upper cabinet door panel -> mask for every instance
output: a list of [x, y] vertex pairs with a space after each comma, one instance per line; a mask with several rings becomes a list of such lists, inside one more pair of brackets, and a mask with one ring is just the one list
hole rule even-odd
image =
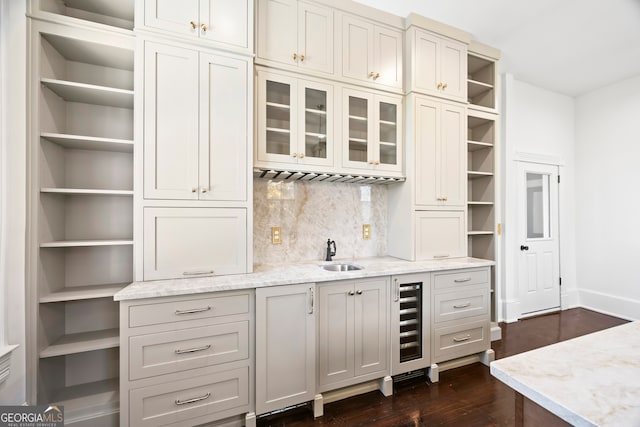
[[297, 0], [259, 0], [258, 5], [258, 23], [257, 54], [258, 58], [279, 62], [294, 66], [296, 63], [293, 57], [297, 50]]
[[375, 64], [375, 71], [376, 73], [374, 81], [379, 84], [402, 88], [403, 76], [402, 67], [403, 61], [402, 34], [403, 33], [376, 26], [374, 32]]
[[440, 123], [440, 111], [436, 102], [424, 99], [416, 99], [415, 103], [414, 124], [416, 128], [415, 135], [415, 178], [416, 182], [415, 191], [415, 204], [424, 206], [437, 205], [439, 194], [439, 180], [438, 175], [439, 167], [438, 144]]
[[373, 25], [367, 22], [345, 15], [343, 17], [342, 40], [342, 72], [343, 76], [360, 80], [370, 80], [370, 75], [373, 71]]
[[[250, 31], [247, 26], [254, 24], [248, 20], [251, 4], [251, 0], [200, 0], [200, 37], [217, 42], [233, 45], [242, 48], [248, 48]], [[206, 25], [206, 30], [202, 31], [202, 25]]]
[[435, 91], [438, 84], [438, 71], [437, 66], [440, 48], [439, 39], [426, 32], [416, 30], [415, 35], [414, 47], [415, 51], [413, 55], [415, 61], [413, 74], [414, 78], [414, 85], [416, 90], [430, 92]]
[[[200, 0], [182, 0], [178, 1], [172, 0], [145, 0], [145, 17], [144, 22], [146, 26], [174, 33], [197, 37], [199, 30], [199, 4]], [[191, 23], [191, 22], [195, 23], [195, 27]]]
[[464, 107], [461, 107], [448, 104], [442, 104], [441, 131], [441, 168], [440, 173], [441, 177], [441, 195], [445, 197], [445, 205], [449, 206], [464, 207], [466, 204], [466, 180], [465, 173], [466, 169], [465, 128], [466, 113]]
[[144, 198], [185, 199], [197, 199], [198, 171], [198, 55], [196, 51], [147, 42], [144, 49], [145, 62], [144, 117]]
[[248, 126], [247, 110], [249, 110], [247, 89], [249, 69], [247, 61], [219, 55], [201, 54], [200, 59], [200, 165], [199, 170], [201, 191], [200, 200], [230, 200], [244, 201], [247, 197], [247, 168]]
[[304, 3], [298, 3], [298, 44], [297, 48], [298, 62], [299, 67], [307, 69], [333, 74], [333, 56], [334, 52], [333, 37], [334, 32], [333, 13], [331, 9]]
[[466, 81], [467, 59], [466, 46], [461, 43], [447, 40], [442, 44], [441, 55], [441, 68], [442, 76], [441, 80], [446, 84], [444, 91], [448, 96], [458, 98], [462, 101], [466, 101], [466, 94], [467, 90]]

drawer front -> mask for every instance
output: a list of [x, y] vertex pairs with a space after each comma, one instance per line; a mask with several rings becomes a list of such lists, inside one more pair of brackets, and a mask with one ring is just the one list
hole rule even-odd
[[129, 396], [130, 402], [130, 425], [140, 427], [165, 425], [179, 422], [224, 411], [224, 417], [243, 413], [248, 411], [249, 397], [249, 366], [233, 370], [212, 374], [204, 375], [177, 381], [131, 390]]
[[130, 380], [143, 378], [239, 360], [247, 359], [249, 355], [249, 328], [248, 321], [231, 323], [130, 337], [129, 348], [129, 364]]
[[442, 293], [434, 295], [434, 323], [438, 323], [489, 314], [489, 290], [487, 286], [481, 285], [480, 286], [468, 287], [451, 292]]
[[440, 362], [484, 351], [490, 348], [489, 331], [489, 320], [467, 323], [453, 327], [435, 328], [433, 335], [434, 345], [433, 344], [434, 354], [433, 362]]
[[190, 300], [172, 301], [164, 303], [148, 304], [135, 306], [131, 306], [129, 310], [129, 327], [136, 327], [207, 318], [213, 318], [223, 316], [249, 313], [249, 294], [240, 294], [242, 295], [223, 296], [217, 297], [201, 298]]
[[434, 289], [439, 289], [452, 288], [464, 286], [483, 284], [489, 284], [490, 277], [489, 276], [489, 268], [482, 268], [484, 269], [472, 270], [461, 270], [449, 273], [434, 273]]

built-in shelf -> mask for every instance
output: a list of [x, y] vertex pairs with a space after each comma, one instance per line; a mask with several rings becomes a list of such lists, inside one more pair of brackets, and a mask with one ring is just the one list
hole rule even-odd
[[79, 420], [99, 414], [107, 414], [119, 412], [119, 381], [116, 379], [110, 379], [101, 381], [76, 385], [62, 388], [53, 393], [53, 398], [51, 402], [64, 407], [65, 415], [65, 421], [70, 424], [74, 419]]
[[273, 102], [266, 102], [266, 104], [267, 106], [277, 108], [289, 110], [290, 109], [290, 105], [286, 104], [282, 104]]
[[119, 196], [133, 196], [133, 191], [129, 190], [113, 190], [91, 189], [62, 188], [42, 188], [40, 191], [43, 193], [48, 193], [70, 195], [96, 195]]
[[63, 134], [43, 132], [40, 137], [67, 149], [73, 149], [117, 152], [132, 153], [134, 144], [133, 140], [96, 137], [77, 135]]
[[396, 126], [397, 124], [396, 122], [390, 121], [379, 120], [380, 125], [381, 124], [393, 126]]
[[39, 299], [39, 303], [52, 303], [70, 301], [75, 301], [102, 298], [111, 298], [130, 283], [121, 283], [119, 284], [93, 285], [89, 286], [79, 286], [66, 288], [47, 294], [41, 295]]
[[118, 347], [119, 345], [119, 328], [88, 332], [65, 335], [44, 349], [40, 353], [40, 358], [46, 358], [66, 355], [104, 349]]
[[83, 83], [46, 78], [42, 78], [41, 83], [66, 101], [123, 108], [133, 108], [133, 91]]
[[321, 115], [326, 115], [327, 113], [327, 111], [326, 110], [322, 110], [310, 109], [308, 108], [304, 110], [308, 113], [309, 113]]
[[491, 172], [470, 171], [469, 171], [467, 173], [469, 179], [475, 179], [488, 177], [492, 177], [494, 174]]
[[467, 151], [472, 152], [484, 149], [493, 148], [494, 145], [492, 143], [488, 143], [476, 141], [472, 141], [470, 139], [467, 143]]
[[290, 132], [290, 130], [289, 129], [277, 128], [272, 127], [268, 127], [266, 128], [267, 132], [284, 133], [289, 134]]
[[367, 140], [366, 139], [358, 138], [349, 138], [350, 143], [351, 142], [363, 144], [367, 144]]
[[379, 141], [379, 145], [386, 146], [391, 146], [395, 147], [397, 144], [394, 142]]
[[349, 115], [349, 119], [360, 121], [367, 121], [367, 117], [357, 116], [353, 115]]
[[61, 248], [80, 247], [103, 246], [126, 246], [133, 245], [133, 240], [70, 240], [68, 241], [57, 241], [41, 243], [40, 246], [42, 248]]
[[492, 206], [494, 203], [495, 202], [489, 201], [490, 202], [480, 201], [468, 201], [467, 204], [470, 205], [488, 206]]
[[466, 233], [470, 236], [488, 235], [492, 235], [494, 234], [493, 231], [469, 231]]
[[[54, 47], [66, 60], [70, 61], [90, 64], [105, 67], [132, 71], [134, 68], [134, 58], [132, 54], [133, 42], [130, 48], [102, 44], [80, 39], [72, 38], [54, 34], [43, 33], [42, 37]], [[101, 3], [96, 1], [76, 0], [86, 4], [93, 3]], [[117, 2], [108, 2], [109, 6], [122, 1], [121, 0]]]
[[306, 131], [305, 135], [317, 138], [322, 139], [326, 138], [326, 134], [319, 133], [307, 132]]
[[493, 89], [493, 84], [484, 83], [479, 81], [468, 79], [468, 97], [473, 98], [477, 96], [487, 92]]

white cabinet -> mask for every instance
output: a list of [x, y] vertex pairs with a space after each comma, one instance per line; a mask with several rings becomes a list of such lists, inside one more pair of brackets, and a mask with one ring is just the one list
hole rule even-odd
[[428, 367], [431, 359], [430, 343], [431, 283], [431, 277], [430, 273], [400, 275], [392, 277], [391, 300], [391, 317], [390, 321], [391, 333], [391, 374], [396, 375]]
[[467, 45], [463, 43], [447, 38], [413, 27], [407, 32], [410, 45], [411, 64], [409, 90], [463, 102], [467, 102]]
[[335, 113], [333, 95], [333, 86], [323, 82], [299, 79], [289, 74], [282, 74], [259, 70], [258, 75], [257, 127], [258, 131], [256, 155], [256, 166], [266, 162], [303, 165], [332, 166], [334, 158], [334, 136], [333, 125]]
[[319, 379], [319, 391], [326, 391], [369, 380], [381, 378], [389, 373], [388, 360], [388, 293], [389, 281], [388, 277], [351, 281], [342, 281], [318, 285], [318, 313]]
[[315, 284], [295, 285], [258, 288], [256, 292], [256, 411], [258, 415], [301, 403], [314, 400], [316, 385], [316, 319], [314, 295], [315, 291]]
[[342, 20], [342, 77], [366, 82], [374, 86], [389, 87], [402, 89], [403, 83], [403, 63], [402, 32], [389, 28], [375, 25], [371, 22], [349, 15], [343, 15]]
[[146, 41], [144, 49], [145, 65], [144, 118], [144, 194], [145, 199], [166, 199], [232, 201], [247, 201], [248, 102], [249, 62], [245, 59], [219, 54], [212, 54]]
[[231, 47], [241, 49], [252, 49], [253, 0], [137, 0], [144, 3], [138, 8], [136, 27], [187, 38], [193, 40], [199, 40], [213, 43], [225, 47]]
[[333, 9], [324, 6], [292, 0], [258, 0], [257, 37], [257, 48], [256, 63], [271, 65], [283, 66], [300, 71], [309, 71], [330, 74], [334, 73], [333, 57], [334, 53], [333, 38], [334, 34]]
[[415, 211], [415, 259], [417, 260], [462, 257], [467, 256], [465, 214], [463, 211]]
[[402, 173], [402, 97], [382, 94], [377, 92], [355, 90], [348, 88], [344, 88], [342, 109], [343, 119], [343, 142], [342, 163], [344, 168], [366, 169], [370, 171], [393, 172]]
[[425, 97], [415, 97], [413, 123], [415, 130], [414, 142], [415, 152], [415, 205], [422, 207], [439, 207], [464, 209], [466, 202], [466, 152], [465, 148], [466, 132], [466, 112], [464, 107], [458, 105], [434, 101]]
[[246, 209], [222, 208], [158, 208], [146, 207], [144, 211], [144, 280], [192, 277], [244, 273], [251, 269], [247, 264], [247, 218]]

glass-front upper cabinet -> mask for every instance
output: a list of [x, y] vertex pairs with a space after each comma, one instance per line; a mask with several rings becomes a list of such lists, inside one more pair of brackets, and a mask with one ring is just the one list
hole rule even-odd
[[344, 120], [343, 127], [344, 137], [343, 166], [350, 168], [366, 169], [374, 171], [397, 172], [402, 172], [401, 153], [402, 145], [401, 128], [402, 112], [402, 97], [387, 96], [371, 92], [363, 92], [350, 89], [344, 89], [344, 100], [343, 108]]
[[258, 115], [257, 166], [267, 166], [272, 163], [291, 163], [304, 165], [333, 166], [333, 86], [323, 83], [295, 78], [288, 75], [272, 73], [261, 70], [258, 73]]

